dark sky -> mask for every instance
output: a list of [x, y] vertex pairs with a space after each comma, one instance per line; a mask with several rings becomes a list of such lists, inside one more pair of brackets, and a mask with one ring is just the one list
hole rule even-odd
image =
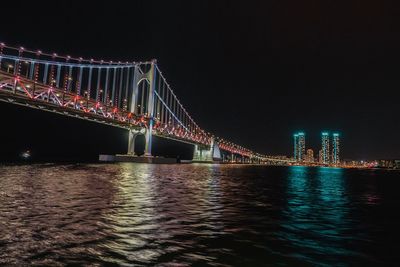
[[263, 153], [272, 154], [292, 154], [292, 134], [300, 129], [306, 132], [306, 146], [317, 150], [320, 146], [320, 134], [322, 130], [339, 131], [342, 135], [342, 150], [344, 158], [400, 158], [400, 57], [399, 10], [386, 1], [177, 1], [86, 1], [42, 1], [8, 1], [2, 3], [0, 40], [11, 45], [21, 45], [34, 49], [91, 58], [131, 61], [157, 58], [160, 67], [177, 94], [199, 125], [211, 132]]

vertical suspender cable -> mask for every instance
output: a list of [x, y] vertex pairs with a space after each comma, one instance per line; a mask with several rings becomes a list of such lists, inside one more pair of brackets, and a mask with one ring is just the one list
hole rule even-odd
[[122, 95], [123, 83], [123, 79], [124, 67], [121, 67], [120, 70], [119, 88], [118, 93], [118, 101], [117, 105], [120, 109], [122, 106]]
[[[55, 71], [55, 65], [53, 64], [51, 64], [50, 69], [50, 76], [49, 83], [50, 81], [50, 86], [53, 87], [55, 83], [54, 84], [55, 78], [54, 79]], [[54, 63], [56, 55], [55, 52], [52, 56], [52, 60]]]
[[115, 92], [116, 80], [117, 69], [118, 68], [114, 67], [112, 86], [112, 90], [111, 101], [109, 102], [112, 102], [112, 105], [115, 106], [115, 100], [116, 100], [115, 96]]
[[106, 105], [110, 104], [108, 102], [108, 92], [109, 76], [109, 71], [110, 71], [109, 67], [107, 67], [106, 72], [105, 86], [104, 89], [103, 101]]
[[[164, 125], [165, 121], [164, 118], [165, 108], [164, 104], [162, 104], [161, 109], [161, 121]], [[162, 94], [160, 94], [162, 100], [165, 102], [165, 83], [163, 80], [162, 85]]]
[[48, 65], [46, 62], [45, 66], [43, 78], [43, 84], [47, 84], [48, 69]]
[[101, 78], [101, 74], [102, 68], [100, 67], [98, 68], [97, 69], [97, 79], [96, 90], [96, 94], [95, 96], [96, 102], [100, 102], [100, 98], [99, 100], [100, 94], [100, 88]]
[[69, 72], [68, 76], [67, 89], [68, 92], [71, 92], [72, 89], [72, 85], [71, 87], [73, 76], [72, 77], [73, 71], [73, 67], [71, 67], [73, 66], [69, 67]]
[[127, 70], [126, 84], [125, 88], [124, 103], [124, 110], [127, 110], [128, 108], [128, 96], [130, 81], [130, 75], [131, 67], [128, 67]]
[[83, 75], [83, 67], [81, 67], [83, 66], [79, 67], [79, 76], [77, 82], [77, 95], [80, 96], [81, 94], [82, 77]]
[[91, 90], [92, 76], [93, 68], [91, 67], [89, 67], [89, 73], [88, 82], [87, 95], [87, 99], [89, 100], [91, 96]]
[[61, 66], [59, 63], [57, 66], [56, 84], [56, 87], [59, 88], [60, 86], [60, 80], [61, 70]]
[[146, 83], [143, 79], [142, 83], [141, 98], [141, 104], [140, 108], [141, 112], [139, 113], [142, 115], [144, 115], [144, 105], [145, 89], [146, 89], [145, 84]]
[[160, 112], [161, 114], [160, 108], [161, 102], [159, 98], [161, 95], [161, 75], [157, 75], [158, 79], [158, 91], [157, 93], [159, 97], [155, 98], [157, 99], [157, 101], [156, 116], [159, 121], [160, 119]]
[[[32, 80], [33, 80], [34, 75], [35, 61], [31, 61], [30, 70], [29, 79]], [[1, 61], [0, 63], [1, 65]]]

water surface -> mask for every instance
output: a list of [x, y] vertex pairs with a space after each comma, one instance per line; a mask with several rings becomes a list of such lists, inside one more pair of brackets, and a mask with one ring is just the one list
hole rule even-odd
[[158, 165], [125, 163], [127, 164], [0, 166], [0, 265], [78, 265], [175, 266], [202, 265], [219, 266], [358, 266], [395, 266], [400, 259], [398, 242], [400, 219], [398, 215], [400, 206], [399, 187], [400, 172], [375, 170], [348, 170], [331, 168], [277, 167], [233, 165]]

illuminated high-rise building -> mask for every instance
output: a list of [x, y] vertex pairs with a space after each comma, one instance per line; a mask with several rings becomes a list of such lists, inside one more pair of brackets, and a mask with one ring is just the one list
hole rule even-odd
[[299, 161], [305, 161], [305, 134], [303, 132], [299, 132], [298, 135], [298, 157]]
[[298, 161], [298, 134], [295, 134], [293, 135], [294, 139], [294, 160], [297, 161]]
[[330, 155], [329, 138], [329, 133], [325, 132], [322, 132], [322, 163], [327, 164], [329, 164], [330, 160]]
[[336, 165], [340, 163], [340, 138], [338, 133], [333, 133], [332, 150], [332, 163]]
[[293, 135], [294, 137], [294, 160], [298, 162], [304, 161], [305, 159], [305, 134], [302, 132], [300, 132]]

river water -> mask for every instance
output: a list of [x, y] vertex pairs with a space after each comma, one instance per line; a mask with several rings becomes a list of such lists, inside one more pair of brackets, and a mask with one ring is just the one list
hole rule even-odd
[[173, 165], [123, 164], [91, 164], [0, 166], [0, 265], [36, 265], [61, 266], [65, 265], [166, 266], [310, 266], [395, 266], [400, 260], [399, 242], [400, 232], [400, 195], [399, 190], [400, 172], [376, 170], [349, 170], [330, 168], [284, 167], [192, 164]]

